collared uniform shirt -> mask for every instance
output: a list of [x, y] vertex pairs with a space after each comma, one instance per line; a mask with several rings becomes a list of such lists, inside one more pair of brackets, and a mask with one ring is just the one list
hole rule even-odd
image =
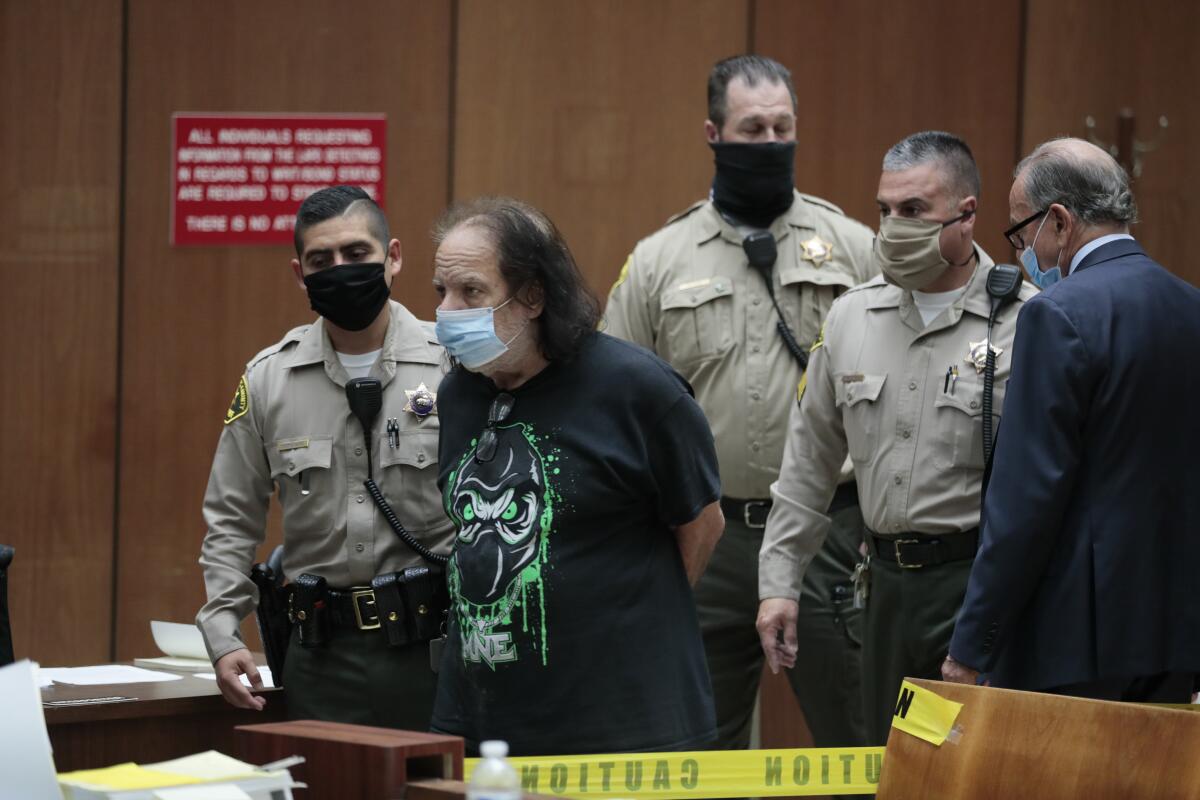
[[[792, 413], [779, 480], [772, 486], [773, 505], [760, 554], [759, 597], [799, 598], [802, 574], [825, 538], [830, 520], [823, 514], [834, 492], [847, 452], [853, 463], [866, 527], [883, 536], [910, 532], [933, 535], [966, 531], [978, 525], [984, 464], [982, 434], [984, 374], [968, 358], [972, 346], [986, 340], [991, 301], [985, 286], [992, 260], [976, 245], [979, 264], [960, 298], [926, 327], [910, 293], [877, 278], [841, 297], [830, 311], [821, 342], [813, 348], [800, 405]], [[993, 396], [993, 432], [999, 424], [1019, 307], [1037, 291], [1024, 282], [1017, 300], [999, 310], [991, 344], [998, 349]], [[949, 367], [957, 367], [959, 378], [946, 380]]]
[[[239, 622], [254, 610], [258, 597], [249, 575], [257, 547], [263, 542], [270, 496], [277, 491], [284, 532], [284, 572], [290, 578], [307, 572], [321, 576], [335, 589], [368, 584], [376, 575], [425, 563], [394, 532], [365, 489], [368, 466], [363, 430], [349, 408], [344, 389], [348, 378], [326, 334], [322, 318], [290, 331], [281, 341], [258, 354], [246, 367], [244, 409], [235, 399], [217, 447], [202, 510], [208, 527], [200, 558], [208, 599], [196, 618], [212, 659], [244, 646], [239, 633]], [[383, 383], [383, 403], [371, 434], [372, 475], [403, 525], [420, 541], [437, 552], [447, 552], [454, 532], [443, 512], [436, 482], [439, 421], [436, 412], [423, 419], [405, 409], [409, 392], [423, 384], [435, 393], [447, 365], [430, 323], [421, 322], [399, 303], [390, 302], [391, 317], [380, 356], [369, 374]], [[385, 429], [388, 418], [399, 420], [399, 446], [390, 445]]]
[[[605, 313], [606, 332], [649, 348], [668, 362], [690, 382], [711, 426], [716, 443], [724, 495], [744, 499], [765, 499], [778, 475], [790, 408], [794, 406], [801, 370], [776, 330], [777, 316], [761, 274], [750, 267], [742, 246], [743, 237], [708, 200], [692, 206], [635, 247], [611, 292]], [[772, 277], [776, 296], [786, 321], [805, 350], [816, 340], [829, 307], [840, 293], [878, 274], [871, 252], [873, 233], [828, 202], [796, 192], [791, 209], [771, 224], [779, 252]]]

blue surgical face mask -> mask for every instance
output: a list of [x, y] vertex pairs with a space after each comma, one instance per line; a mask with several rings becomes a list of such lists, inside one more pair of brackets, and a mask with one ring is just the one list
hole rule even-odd
[[474, 370], [494, 360], [507, 352], [509, 345], [523, 332], [524, 328], [507, 342], [500, 339], [495, 332], [494, 313], [513, 299], [511, 297], [498, 306], [446, 311], [440, 309], [436, 311], [435, 333], [439, 341], [449, 354], [468, 369]]
[[1045, 289], [1060, 281], [1062, 277], [1061, 267], [1057, 264], [1051, 268], [1044, 271], [1040, 269], [1037, 256], [1034, 250], [1034, 244], [1050, 214], [1046, 214], [1043, 219], [1035, 235], [1033, 242], [1022, 251], [1020, 258], [1022, 263], [1030, 277], [1031, 281], [1041, 289]]

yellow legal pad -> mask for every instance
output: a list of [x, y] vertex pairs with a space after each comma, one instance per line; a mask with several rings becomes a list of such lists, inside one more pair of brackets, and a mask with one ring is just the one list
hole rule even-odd
[[206, 783], [203, 779], [149, 769], [131, 762], [100, 769], [83, 770], [58, 774], [59, 783], [75, 784], [91, 789], [114, 790], [149, 789]]

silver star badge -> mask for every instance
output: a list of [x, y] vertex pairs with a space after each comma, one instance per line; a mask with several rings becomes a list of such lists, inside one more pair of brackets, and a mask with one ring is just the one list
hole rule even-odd
[[416, 389], [404, 389], [407, 401], [402, 411], [411, 413], [422, 419], [432, 414], [436, 414], [436, 393], [430, 391], [422, 381]]
[[[969, 342], [969, 351], [964, 360], [975, 367], [977, 375], [985, 371], [987, 359], [987, 351], [988, 345], [986, 340], [982, 340], [977, 342]], [[1003, 349], [991, 345], [990, 349], [998, 361]]]

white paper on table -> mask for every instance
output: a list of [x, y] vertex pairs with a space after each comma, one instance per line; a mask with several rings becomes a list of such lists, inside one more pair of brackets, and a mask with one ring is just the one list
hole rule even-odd
[[262, 773], [256, 766], [239, 760], [214, 750], [210, 750], [200, 753], [167, 761], [141, 765], [147, 769], [211, 781], [235, 779], [249, 776], [260, 777]]
[[155, 790], [152, 795], [155, 800], [252, 800], [251, 796], [234, 784], [206, 784], [195, 786], [186, 786]]
[[173, 787], [157, 790], [153, 797], [163, 800], [243, 800], [243, 798], [274, 797], [270, 792], [276, 790], [290, 798], [290, 788], [297, 785], [292, 780], [288, 771], [284, 769], [265, 771], [253, 765], [212, 750], [204, 752], [168, 761], [142, 765], [147, 769], [209, 781], [217, 781], [199, 786]]
[[51, 668], [39, 670], [42, 676], [51, 678], [55, 683], [73, 685], [96, 685], [164, 682], [180, 680], [180, 675], [148, 670], [133, 666], [112, 664], [95, 666], [67, 668]]
[[155, 620], [150, 622], [152, 635], [156, 645], [166, 656], [178, 658], [196, 659], [201, 660], [207, 664], [211, 664], [201, 633], [195, 624], [184, 624]]
[[[275, 686], [270, 668], [265, 666], [259, 666], [258, 670], [265, 688], [274, 688]], [[214, 672], [202, 672], [200, 673], [195, 673], [193, 677], [216, 681], [216, 676]], [[251, 687], [250, 681], [246, 675], [243, 674], [239, 676], [244, 686]]]
[[0, 784], [0, 800], [12, 798], [63, 798], [57, 779], [38, 686], [37, 665], [26, 659], [0, 669], [0, 709], [3, 709], [4, 722], [0, 727], [0, 775], [4, 778]]
[[149, 668], [161, 668], [181, 670], [206, 670], [212, 668], [212, 663], [207, 659], [199, 659], [166, 656], [150, 658], [134, 658], [134, 665]]

